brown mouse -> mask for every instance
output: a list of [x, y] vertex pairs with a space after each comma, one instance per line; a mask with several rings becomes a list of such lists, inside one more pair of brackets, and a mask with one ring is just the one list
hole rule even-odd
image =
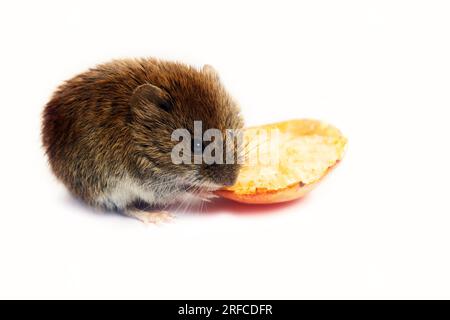
[[161, 214], [157, 209], [172, 203], [207, 194], [217, 189], [234, 183], [240, 168], [239, 164], [173, 164], [170, 153], [177, 142], [170, 139], [174, 129], [185, 128], [191, 132], [195, 121], [201, 121], [204, 130], [209, 128], [226, 129], [241, 129], [243, 124], [238, 105], [226, 91], [214, 69], [208, 65], [200, 69], [180, 63], [149, 58], [117, 60], [97, 66], [68, 80], [58, 88], [44, 109], [42, 132], [43, 144], [53, 172], [73, 194], [90, 205], [119, 211], [146, 222], [153, 221]]

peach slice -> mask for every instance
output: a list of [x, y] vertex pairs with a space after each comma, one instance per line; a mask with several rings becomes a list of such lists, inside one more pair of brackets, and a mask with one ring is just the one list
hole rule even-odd
[[319, 181], [342, 159], [348, 141], [337, 128], [316, 120], [304, 119], [302, 120], [293, 120], [256, 127], [247, 128], [244, 133], [245, 160], [235, 185], [216, 191], [218, 195], [238, 202], [256, 204], [279, 203], [293, 200], [302, 197], [316, 186]]

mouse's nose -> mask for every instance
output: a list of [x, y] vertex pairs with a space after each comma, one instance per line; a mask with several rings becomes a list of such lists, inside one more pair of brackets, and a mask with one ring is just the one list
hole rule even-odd
[[237, 177], [237, 175], [227, 175], [222, 179], [221, 183], [223, 186], [228, 187], [232, 186], [236, 183]]
[[237, 179], [239, 169], [236, 165], [228, 164], [214, 164], [209, 166], [214, 170], [213, 178], [212, 178], [214, 182], [218, 184], [226, 187], [231, 186], [235, 184]]

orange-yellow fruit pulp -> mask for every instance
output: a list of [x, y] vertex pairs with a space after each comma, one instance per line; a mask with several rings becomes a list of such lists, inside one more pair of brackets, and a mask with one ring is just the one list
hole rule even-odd
[[245, 129], [244, 137], [245, 152], [246, 158], [235, 185], [219, 191], [219, 195], [241, 202], [252, 203], [271, 203], [288, 201], [301, 197], [313, 187], [343, 156], [347, 142], [347, 140], [337, 128], [316, 120], [292, 120], [283, 122]]

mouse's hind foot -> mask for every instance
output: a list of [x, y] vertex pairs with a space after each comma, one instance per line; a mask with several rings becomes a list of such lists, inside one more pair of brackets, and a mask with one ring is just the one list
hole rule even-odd
[[162, 210], [148, 211], [136, 208], [124, 209], [124, 213], [128, 216], [137, 219], [146, 224], [153, 225], [163, 223], [167, 223], [173, 221], [174, 217], [170, 212]]

